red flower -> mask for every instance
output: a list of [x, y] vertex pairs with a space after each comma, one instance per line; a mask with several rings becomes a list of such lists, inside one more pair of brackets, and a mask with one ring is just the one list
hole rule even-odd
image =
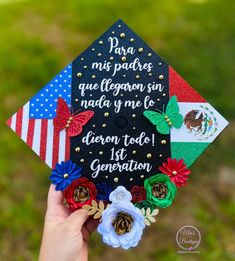
[[97, 191], [96, 188], [95, 184], [90, 181], [85, 177], [81, 177], [73, 181], [64, 191], [63, 195], [67, 203], [69, 208], [73, 211], [81, 208], [85, 205], [91, 205], [92, 200], [96, 200]]
[[144, 187], [140, 186], [136, 186], [132, 187], [132, 188], [130, 192], [132, 195], [132, 201], [133, 203], [137, 203], [145, 200], [146, 198], [146, 191]]
[[191, 171], [188, 169], [184, 163], [183, 159], [181, 159], [178, 161], [175, 159], [167, 158], [167, 162], [163, 163], [163, 166], [160, 166], [159, 169], [161, 172], [168, 175], [173, 183], [178, 187], [181, 187], [187, 184], [188, 175], [189, 175]]

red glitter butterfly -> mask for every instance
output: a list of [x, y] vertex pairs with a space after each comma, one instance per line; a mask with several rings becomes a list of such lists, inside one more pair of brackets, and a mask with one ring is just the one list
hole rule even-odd
[[94, 111], [92, 111], [88, 110], [80, 113], [71, 113], [69, 108], [65, 101], [61, 98], [58, 99], [57, 107], [56, 116], [53, 120], [53, 123], [56, 130], [61, 131], [65, 129], [66, 131], [66, 135], [72, 137], [77, 136], [81, 133], [83, 129], [82, 127], [86, 125], [90, 119], [94, 116]]

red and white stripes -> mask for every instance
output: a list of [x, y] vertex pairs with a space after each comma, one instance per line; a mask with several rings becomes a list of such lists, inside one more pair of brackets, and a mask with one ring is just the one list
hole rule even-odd
[[70, 153], [70, 138], [66, 134], [65, 130], [58, 133], [54, 128], [53, 124], [53, 120], [43, 119], [29, 119], [29, 102], [23, 107], [7, 121], [8, 126], [15, 132], [16, 132], [19, 137], [26, 142], [28, 146], [34, 150], [40, 157], [50, 168], [54, 168], [54, 167], [57, 162], [66, 161], [69, 159]]

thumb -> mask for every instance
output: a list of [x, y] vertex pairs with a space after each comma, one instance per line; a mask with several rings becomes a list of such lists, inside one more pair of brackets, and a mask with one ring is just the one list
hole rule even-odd
[[77, 210], [71, 214], [70, 215], [67, 219], [66, 222], [68, 222], [69, 226], [73, 227], [73, 229], [80, 230], [82, 229], [82, 227], [88, 218], [88, 211], [84, 209], [81, 209]]

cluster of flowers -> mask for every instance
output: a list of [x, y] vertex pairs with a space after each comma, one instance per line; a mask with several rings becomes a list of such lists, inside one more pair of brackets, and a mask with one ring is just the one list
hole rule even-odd
[[171, 204], [176, 194], [176, 187], [180, 187], [186, 184], [187, 178], [190, 173], [183, 161], [169, 158], [159, 169], [162, 173], [157, 174], [145, 180], [144, 187], [140, 186], [135, 186], [128, 192], [124, 186], [118, 186], [114, 191], [105, 183], [95, 184], [82, 175], [82, 168], [78, 166], [70, 160], [61, 164], [57, 164], [50, 177], [52, 183], [56, 186], [56, 190], [62, 190], [66, 205], [73, 211], [88, 205], [92, 205], [92, 201], [101, 201], [105, 203], [110, 203], [102, 213], [102, 218], [97, 230], [102, 236], [105, 243], [114, 247], [121, 247], [125, 249], [136, 246], [142, 235], [146, 223], [146, 218], [144, 213], [148, 213], [151, 221], [151, 212], [157, 214], [156, 208], [166, 208]]

